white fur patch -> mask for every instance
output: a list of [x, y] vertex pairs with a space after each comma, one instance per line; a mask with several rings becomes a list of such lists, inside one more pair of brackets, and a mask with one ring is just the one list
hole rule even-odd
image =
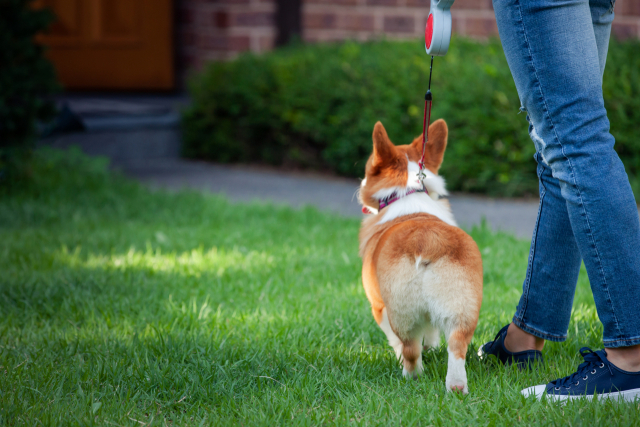
[[384, 215], [379, 224], [389, 221], [401, 216], [419, 213], [427, 213], [435, 216], [450, 225], [457, 226], [454, 218], [448, 207], [438, 201], [441, 195], [447, 195], [444, 179], [425, 168], [426, 178], [423, 179], [423, 183], [429, 195], [421, 193], [414, 193], [406, 196], [407, 192], [421, 187], [418, 175], [419, 173], [419, 165], [415, 162], [408, 161], [408, 172], [407, 187], [403, 188], [397, 187], [393, 187], [380, 190], [373, 195], [376, 199], [381, 200], [386, 198], [396, 193], [400, 199], [385, 208]]
[[402, 216], [418, 213], [425, 213], [433, 215], [448, 224], [453, 226], [457, 226], [454, 218], [447, 206], [423, 193], [413, 193], [396, 201], [384, 209], [382, 218], [378, 225]]
[[452, 387], [461, 387], [463, 394], [468, 394], [468, 387], [467, 376], [465, 368], [465, 359], [456, 358], [454, 354], [448, 349], [448, 367], [445, 385], [446, 385], [446, 392], [454, 391]]
[[[437, 175], [425, 168], [424, 172], [426, 176], [423, 180], [423, 184], [428, 192], [430, 197], [437, 201], [442, 196], [448, 195], [445, 185], [445, 181], [441, 176]], [[408, 164], [408, 181], [407, 186], [414, 188], [420, 188], [420, 184], [418, 176], [419, 172], [419, 167], [418, 163], [409, 161]]]
[[[378, 209], [373, 207], [362, 204], [362, 205], [368, 209], [370, 213], [374, 214], [378, 214]], [[358, 195], [361, 190], [361, 189], [365, 187], [367, 182], [367, 178], [365, 177], [361, 182], [360, 188], [357, 193]]]
[[403, 345], [401, 341], [393, 331], [390, 325], [387, 313], [386, 306], [382, 312], [383, 317], [381, 322], [379, 325], [382, 330], [386, 335], [390, 346], [395, 350], [397, 360], [402, 358], [402, 349]]
[[398, 187], [391, 187], [385, 188], [380, 190], [373, 194], [373, 197], [378, 200], [382, 200], [389, 197], [395, 193], [399, 197], [404, 197], [409, 190], [408, 188]]

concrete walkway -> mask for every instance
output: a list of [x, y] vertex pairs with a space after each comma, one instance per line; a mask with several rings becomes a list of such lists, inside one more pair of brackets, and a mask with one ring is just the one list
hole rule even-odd
[[[113, 167], [121, 169], [126, 174], [151, 186], [171, 189], [188, 188], [225, 194], [233, 201], [257, 200], [288, 204], [293, 206], [310, 205], [345, 216], [363, 217], [355, 196], [359, 180], [333, 178], [317, 174], [287, 173], [272, 169], [223, 165], [179, 159], [181, 138], [179, 126], [179, 110], [189, 103], [188, 97], [179, 95], [81, 94], [65, 94], [57, 100], [60, 107], [66, 106], [67, 120], [58, 120], [59, 129], [50, 136], [42, 139], [39, 144], [65, 149], [76, 144], [88, 155], [109, 157]], [[525, 239], [530, 239], [537, 213], [537, 200], [523, 201], [508, 199], [496, 199], [458, 194], [453, 194], [450, 199], [454, 214], [459, 224], [467, 228], [480, 223], [484, 217], [494, 230], [503, 230]], [[72, 132], [62, 125], [71, 123], [80, 128]]]
[[[359, 184], [358, 180], [334, 178], [314, 174], [298, 173], [289, 173], [262, 168], [232, 166], [180, 159], [159, 159], [140, 163], [123, 165], [121, 168], [125, 174], [157, 188], [176, 189], [187, 188], [225, 194], [232, 201], [246, 201], [257, 200], [288, 204], [292, 206], [312, 205], [324, 210], [347, 216], [362, 217], [361, 209], [355, 197]], [[480, 223], [484, 217], [494, 230], [501, 230], [513, 233], [520, 238], [530, 239], [537, 213], [538, 200], [525, 201], [508, 199], [496, 199], [458, 194], [449, 197], [453, 212], [459, 224], [467, 228]]]

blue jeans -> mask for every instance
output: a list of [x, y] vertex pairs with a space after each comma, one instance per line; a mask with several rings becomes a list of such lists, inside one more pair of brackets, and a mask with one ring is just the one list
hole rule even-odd
[[501, 41], [523, 108], [528, 114], [531, 137], [535, 145], [540, 197], [539, 212], [532, 240], [523, 292], [513, 320], [518, 327], [538, 337], [553, 341], [562, 341], [566, 338], [581, 259], [585, 263], [599, 318], [604, 327], [604, 347], [621, 347], [640, 344], [640, 222], [635, 200], [624, 167], [615, 151], [602, 93], [602, 80], [613, 16], [613, 0], [493, 0]]

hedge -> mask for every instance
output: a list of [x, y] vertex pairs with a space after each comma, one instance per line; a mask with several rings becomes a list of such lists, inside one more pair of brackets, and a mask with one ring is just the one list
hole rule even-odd
[[[190, 86], [193, 103], [184, 113], [184, 156], [223, 162], [258, 162], [291, 167], [329, 170], [345, 176], [361, 177], [371, 148], [371, 135], [374, 123], [381, 119], [395, 144], [405, 144], [421, 133], [424, 92], [427, 86], [429, 60], [420, 42], [375, 41], [365, 43], [347, 42], [340, 44], [298, 45], [258, 56], [247, 54], [231, 62], [213, 62], [192, 79]], [[446, 57], [435, 58], [432, 91], [434, 95], [433, 119], [445, 118], [450, 128], [449, 145], [441, 173], [447, 179], [449, 190], [512, 196], [537, 193], [533, 143], [529, 139], [525, 114], [519, 114], [520, 102], [499, 41], [494, 39], [484, 43], [456, 37]], [[627, 167], [635, 191], [640, 191], [640, 107], [640, 43], [612, 41], [605, 76], [604, 92], [617, 148]]]
[[36, 137], [36, 121], [52, 118], [55, 112], [53, 103], [45, 98], [58, 89], [54, 68], [43, 56], [43, 47], [34, 43], [34, 36], [47, 28], [54, 18], [53, 14], [48, 10], [34, 10], [31, 6], [32, 0], [1, 0], [0, 5], [0, 78], [0, 191], [22, 179], [28, 172], [28, 163], [30, 152]]

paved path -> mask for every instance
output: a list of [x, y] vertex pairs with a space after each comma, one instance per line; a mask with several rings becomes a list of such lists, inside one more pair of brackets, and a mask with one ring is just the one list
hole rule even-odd
[[[229, 166], [180, 159], [180, 134], [178, 126], [179, 108], [190, 102], [186, 96], [125, 95], [85, 94], [78, 95], [66, 94], [58, 99], [60, 105], [66, 104], [73, 117], [82, 124], [83, 132], [62, 133], [43, 139], [40, 143], [62, 148], [77, 144], [86, 154], [110, 157], [115, 168], [121, 168], [127, 174], [155, 187], [178, 189], [184, 187], [225, 194], [233, 201], [265, 200], [297, 206], [308, 204], [343, 215], [361, 217], [360, 207], [354, 196], [360, 181], [311, 174], [289, 173], [266, 169]], [[480, 223], [484, 216], [493, 229], [508, 231], [529, 240], [537, 213], [537, 201], [519, 201], [454, 194], [450, 198], [454, 214], [459, 224], [467, 228]]]
[[[360, 181], [350, 179], [332, 178], [312, 174], [279, 172], [273, 170], [222, 165], [203, 162], [178, 159], [160, 159], [141, 163], [127, 165], [123, 170], [126, 174], [154, 187], [173, 189], [188, 188], [226, 194], [231, 200], [240, 201], [261, 200], [288, 204], [294, 206], [313, 205], [321, 209], [347, 216], [362, 217], [361, 211], [355, 196]], [[493, 229], [511, 232], [520, 238], [530, 239], [537, 213], [538, 200], [526, 201], [480, 197], [459, 194], [455, 194], [450, 197], [453, 212], [460, 225], [470, 227], [481, 222], [482, 218], [486, 219]]]

